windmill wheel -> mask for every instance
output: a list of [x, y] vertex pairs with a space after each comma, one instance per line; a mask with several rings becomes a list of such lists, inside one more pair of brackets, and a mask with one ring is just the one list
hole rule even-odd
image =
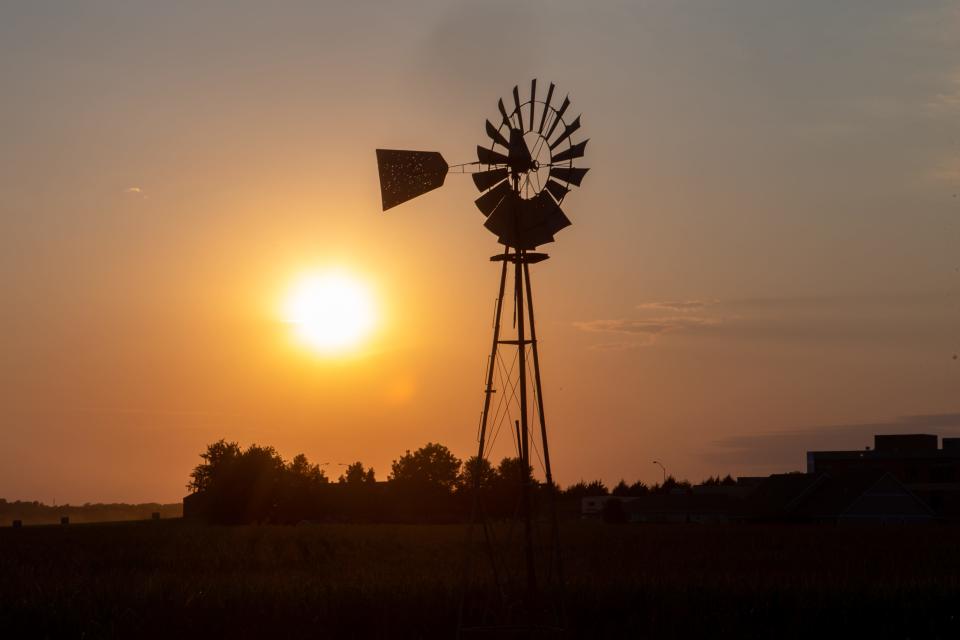
[[485, 227], [497, 236], [500, 243], [519, 249], [531, 249], [554, 240], [554, 234], [571, 224], [559, 206], [573, 185], [579, 187], [588, 169], [574, 167], [574, 161], [584, 155], [587, 142], [573, 143], [573, 134], [581, 128], [580, 116], [569, 122], [564, 118], [571, 101], [567, 96], [557, 108], [552, 103], [555, 85], [550, 83], [545, 100], [538, 100], [536, 94], [536, 80], [532, 80], [529, 99], [521, 103], [518, 86], [513, 88], [513, 109], [508, 111], [502, 99], [498, 102], [501, 119], [498, 127], [486, 120], [486, 132], [491, 140], [489, 147], [477, 145], [478, 163], [487, 168], [473, 175], [475, 185], [483, 194], [474, 202], [486, 218]]

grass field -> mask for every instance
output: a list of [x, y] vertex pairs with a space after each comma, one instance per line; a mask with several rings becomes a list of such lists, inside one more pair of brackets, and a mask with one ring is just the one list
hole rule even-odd
[[[459, 526], [326, 525], [299, 527], [206, 527], [177, 521], [0, 529], [0, 637], [303, 637], [452, 638], [459, 594], [463, 531]], [[944, 527], [884, 528], [658, 525], [615, 526], [575, 521], [563, 527], [567, 588], [567, 617], [571, 637], [642, 637], [807, 638], [812, 637], [959, 638], [960, 630], [960, 529]]]

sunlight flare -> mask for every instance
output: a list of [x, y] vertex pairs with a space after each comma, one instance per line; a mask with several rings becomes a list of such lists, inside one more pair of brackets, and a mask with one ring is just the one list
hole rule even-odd
[[283, 312], [284, 319], [293, 326], [297, 340], [320, 354], [335, 354], [358, 348], [369, 337], [377, 322], [377, 314], [371, 290], [365, 282], [342, 270], [338, 269], [308, 274], [296, 281], [285, 297]]

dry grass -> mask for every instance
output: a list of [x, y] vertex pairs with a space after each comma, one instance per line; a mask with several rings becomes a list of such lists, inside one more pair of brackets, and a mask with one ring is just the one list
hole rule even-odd
[[[128, 524], [0, 529], [0, 636], [17, 629], [28, 637], [232, 636], [247, 637], [452, 637], [459, 592], [463, 529], [456, 526], [328, 525], [304, 527], [207, 527], [164, 521]], [[911, 638], [960, 638], [960, 530], [942, 527], [852, 529], [829, 527], [720, 526], [613, 526], [576, 522], [564, 526], [568, 621], [575, 637], [678, 637], [781, 638], [835, 635]]]

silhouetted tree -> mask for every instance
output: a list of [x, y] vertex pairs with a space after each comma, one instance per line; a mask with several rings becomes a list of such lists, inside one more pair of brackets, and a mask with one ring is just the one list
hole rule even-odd
[[488, 459], [473, 456], [463, 463], [461, 474], [458, 483], [459, 490], [463, 492], [469, 492], [473, 490], [476, 482], [479, 481], [479, 486], [482, 490], [490, 488], [494, 481], [496, 473]]
[[529, 466], [524, 470], [521, 460], [516, 457], [506, 457], [502, 459], [497, 468], [496, 477], [498, 482], [514, 485], [519, 485], [524, 478], [532, 486], [537, 483], [533, 478], [533, 469]]
[[630, 487], [622, 478], [615, 486], [611, 491], [611, 495], [621, 497], [626, 497], [631, 495], [630, 491]]
[[650, 491], [653, 493], [669, 493], [677, 491], [689, 491], [691, 488], [689, 481], [683, 480], [679, 481], [669, 474], [663, 483], [654, 485]]
[[373, 468], [365, 469], [362, 462], [358, 461], [348, 465], [344, 473], [339, 477], [336, 490], [332, 492], [333, 510], [337, 517], [355, 521], [375, 521], [384, 517], [383, 509], [382, 488], [377, 485]]
[[241, 456], [241, 449], [236, 442], [227, 442], [223, 438], [215, 443], [208, 445], [207, 450], [200, 454], [204, 462], [196, 467], [191, 474], [191, 479], [187, 486], [188, 490], [196, 492], [208, 490], [214, 478], [223, 471], [225, 467], [234, 462]]
[[406, 453], [392, 463], [392, 470], [389, 478], [390, 482], [442, 489], [451, 492], [456, 488], [461, 462], [448, 448], [440, 444], [429, 443], [412, 453], [408, 449]]
[[587, 484], [587, 490], [589, 495], [608, 495], [609, 493], [608, 489], [605, 485], [601, 480], [595, 480]]
[[221, 440], [208, 446], [202, 457], [204, 462], [193, 470], [189, 487], [201, 495], [204, 515], [212, 521], [226, 523], [261, 522], [287, 522], [322, 515], [324, 498], [323, 487], [329, 483], [319, 465], [311, 464], [303, 453], [296, 456], [288, 465], [272, 447], [254, 444], [242, 451], [236, 443]]
[[375, 473], [372, 467], [365, 470], [362, 462], [358, 461], [348, 465], [345, 471], [338, 479], [338, 483], [344, 484], [355, 485], [369, 483], [375, 483]]
[[563, 498], [579, 499], [587, 495], [587, 485], [582, 479], [576, 483], [571, 485], [562, 491]]
[[488, 515], [500, 517], [509, 517], [517, 512], [520, 505], [522, 484], [524, 480], [528, 483], [531, 498], [535, 503], [539, 485], [533, 477], [533, 470], [528, 464], [525, 470], [521, 461], [518, 457], [505, 457], [500, 462], [491, 479], [487, 510]]
[[630, 486], [628, 495], [635, 497], [645, 495], [650, 492], [650, 488], [643, 482], [638, 480]]
[[323, 470], [316, 464], [310, 464], [306, 456], [302, 453], [295, 456], [287, 467], [287, 469], [294, 479], [301, 480], [308, 482], [327, 483], [328, 481]]
[[602, 481], [596, 480], [587, 483], [582, 480], [568, 487], [563, 493], [564, 498], [580, 498], [590, 496], [608, 495], [609, 491]]
[[254, 444], [238, 456], [225, 459], [215, 467], [206, 492], [210, 501], [210, 514], [215, 520], [223, 522], [261, 522], [271, 520], [278, 508], [286, 467], [283, 460], [272, 447], [262, 447]]
[[412, 453], [408, 451], [392, 464], [392, 470], [389, 478], [390, 494], [393, 500], [392, 506], [394, 518], [402, 520], [450, 520], [459, 516], [458, 511], [463, 507], [453, 498], [460, 476], [461, 461], [444, 446], [436, 443], [429, 443]]

